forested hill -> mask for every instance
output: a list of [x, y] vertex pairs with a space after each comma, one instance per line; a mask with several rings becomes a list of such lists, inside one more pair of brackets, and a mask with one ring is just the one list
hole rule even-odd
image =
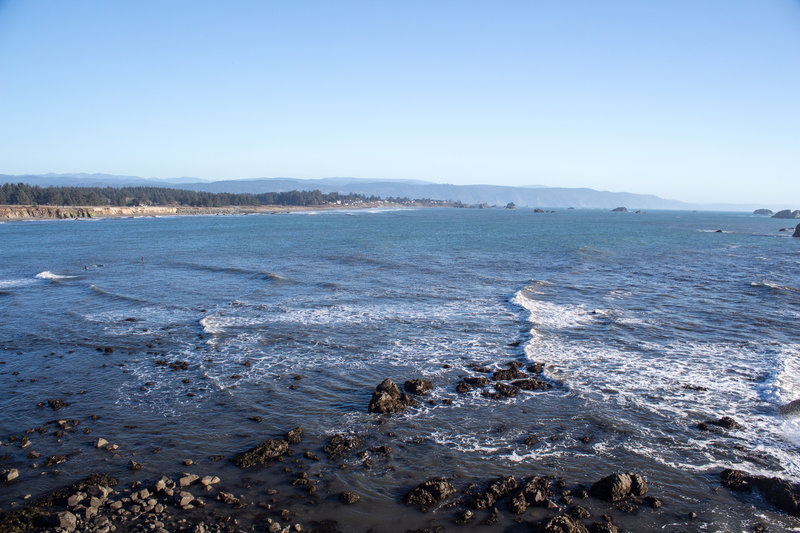
[[[270, 192], [258, 194], [214, 193], [189, 190], [153, 187], [40, 187], [21, 183], [15, 184], [7, 183], [0, 186], [0, 205], [90, 206], [137, 206], [150, 205], [155, 206], [176, 205], [198, 207], [247, 206], [268, 205], [295, 206], [311, 206], [336, 204], [353, 205], [368, 202], [380, 201], [378, 197], [355, 194], [323, 193], [319, 190], [307, 191]], [[402, 204], [410, 201], [410, 199], [388, 199]]]

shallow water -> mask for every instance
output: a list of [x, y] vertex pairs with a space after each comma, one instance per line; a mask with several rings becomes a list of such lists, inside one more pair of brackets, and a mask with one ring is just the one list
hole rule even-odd
[[[0, 508], [7, 509], [23, 495], [59, 486], [99, 466], [127, 478], [126, 461], [134, 456], [146, 466], [137, 477], [180, 471], [179, 459], [232, 454], [299, 425], [309, 438], [297, 448], [318, 453], [326, 437], [341, 431], [364, 436], [369, 445], [390, 444], [392, 457], [372, 457], [369, 470], [356, 455], [344, 459], [351, 468], [339, 469], [323, 459], [308, 471], [322, 474], [321, 495], [352, 488], [363, 495], [360, 505], [340, 507], [332, 497], [308, 509], [299, 495], [295, 505], [308, 518], [336, 518], [347, 531], [401, 531], [431, 523], [454, 527], [446, 509], [424, 515], [396, 503], [406, 490], [432, 475], [452, 476], [464, 484], [504, 473], [559, 475], [574, 483], [590, 483], [621, 468], [642, 473], [665, 507], [617, 517], [620, 524], [635, 531], [688, 529], [745, 530], [760, 522], [781, 529], [800, 529], [800, 522], [770, 510], [755, 498], [733, 495], [719, 485], [718, 472], [726, 466], [800, 481], [800, 420], [781, 417], [776, 407], [800, 397], [800, 341], [795, 329], [800, 317], [800, 240], [778, 231], [786, 222], [744, 214], [670, 212], [627, 214], [579, 209], [538, 215], [529, 210], [480, 210], [432, 209], [227, 217], [180, 217], [8, 223], [0, 225], [0, 336], [1, 436], [15, 435], [59, 416], [84, 420], [97, 412], [92, 435], [70, 434], [58, 443], [48, 436], [30, 436], [41, 453], [74, 453], [55, 476], [31, 468], [18, 446], [0, 448], [27, 481], [9, 486], [0, 497]], [[554, 389], [501, 400], [455, 392], [455, 383], [475, 365], [500, 366], [511, 360], [544, 362]], [[421, 376], [434, 382], [433, 401], [378, 425], [380, 417], [365, 412], [373, 388], [387, 376], [399, 381]], [[224, 460], [212, 466], [236, 480], [242, 494], [280, 483], [275, 468], [242, 473]], [[745, 426], [741, 431], [700, 432], [696, 423], [731, 415]], [[88, 444], [97, 435], [121, 444], [120, 458], [101, 455]], [[56, 414], [35, 404], [56, 396], [72, 403]], [[187, 361], [187, 371], [174, 371], [156, 364], [158, 359]], [[521, 443], [530, 433], [540, 437], [535, 448]], [[700, 516], [690, 524], [684, 516], [692, 509]], [[600, 502], [593, 502], [596, 515], [607, 511]]]

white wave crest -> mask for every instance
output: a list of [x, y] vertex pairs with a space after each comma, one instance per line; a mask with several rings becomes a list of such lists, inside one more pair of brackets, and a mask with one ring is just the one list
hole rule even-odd
[[35, 278], [39, 279], [50, 280], [56, 280], [75, 279], [75, 276], [62, 275], [56, 274], [50, 271], [44, 271], [37, 274]]

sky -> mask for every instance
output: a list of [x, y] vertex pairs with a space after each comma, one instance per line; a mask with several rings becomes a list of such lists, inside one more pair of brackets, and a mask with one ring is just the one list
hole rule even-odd
[[646, 193], [692, 202], [762, 203], [800, 208], [800, 0], [688, 0], [362, 1], [168, 1], [0, 0], [0, 173], [95, 172], [165, 178], [188, 176], [209, 179], [272, 177], [319, 178], [335, 176], [422, 180], [455, 184], [542, 185]]

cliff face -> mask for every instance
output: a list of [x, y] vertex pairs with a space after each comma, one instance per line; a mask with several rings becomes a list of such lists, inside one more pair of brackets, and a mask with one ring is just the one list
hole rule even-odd
[[0, 206], [0, 220], [50, 219], [60, 219], [125, 216], [150, 215], [161, 215], [174, 214], [178, 211], [176, 207], [83, 207], [58, 206]]

